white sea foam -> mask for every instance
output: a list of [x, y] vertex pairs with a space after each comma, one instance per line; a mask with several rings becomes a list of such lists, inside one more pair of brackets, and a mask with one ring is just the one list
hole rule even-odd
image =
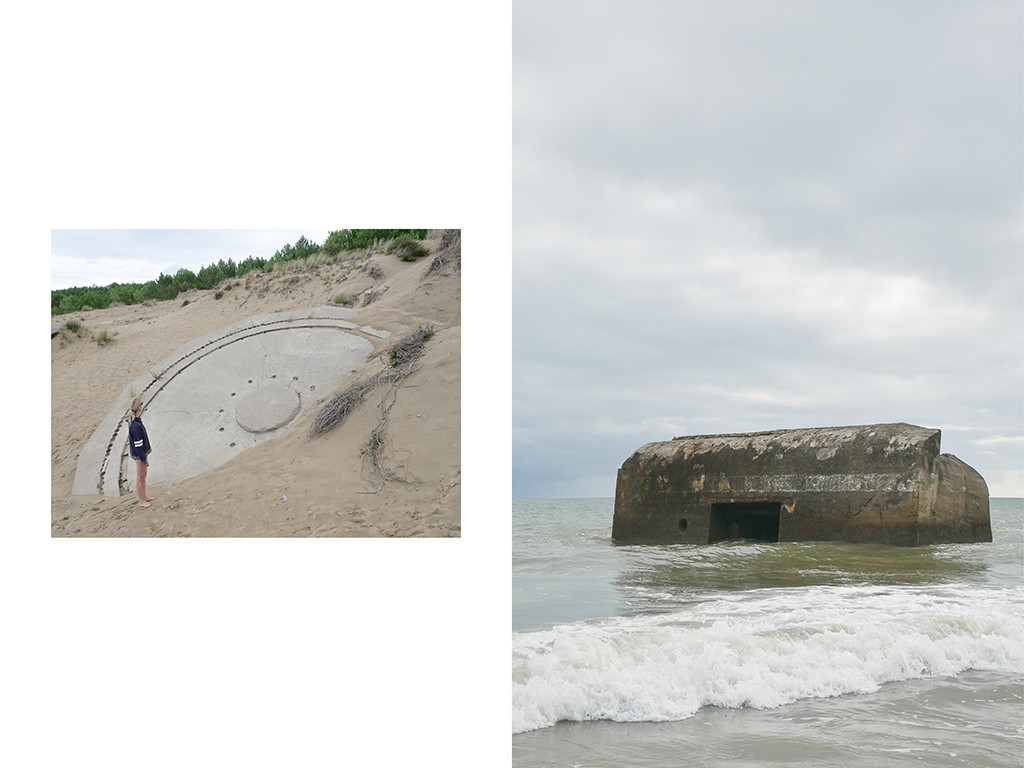
[[701, 603], [688, 610], [654, 616], [617, 618], [559, 625], [547, 631], [513, 634], [513, 734], [545, 727], [562, 720], [659, 721], [685, 719], [704, 706], [770, 708], [803, 699], [873, 692], [886, 682], [952, 675], [971, 669], [1024, 673], [1024, 589], [951, 586], [939, 590], [908, 587], [821, 587], [748, 591]]

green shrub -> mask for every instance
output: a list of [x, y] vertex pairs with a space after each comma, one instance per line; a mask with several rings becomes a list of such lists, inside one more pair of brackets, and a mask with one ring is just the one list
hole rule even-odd
[[211, 265], [201, 269], [196, 277], [196, 286], [201, 289], [210, 289], [227, 279], [227, 275], [217, 266]]
[[87, 304], [94, 309], [104, 309], [110, 306], [112, 299], [109, 291], [102, 288], [89, 290], [83, 297], [83, 306]]
[[111, 291], [116, 301], [126, 305], [131, 305], [139, 302], [138, 292], [138, 286], [129, 284], [123, 284], [121, 285], [111, 286]]
[[321, 246], [314, 242], [308, 240], [302, 235], [294, 245], [287, 244], [276, 252], [271, 260], [274, 261], [290, 261], [296, 259], [304, 259], [313, 255], [321, 250]]
[[192, 289], [198, 287], [198, 277], [190, 270], [186, 268], [181, 268], [175, 275], [173, 279], [173, 285], [180, 291]]
[[429, 253], [428, 249], [409, 234], [403, 234], [393, 240], [387, 250], [388, 254], [394, 254], [404, 261], [413, 261], [426, 255]]
[[[142, 300], [167, 300], [175, 298], [178, 295], [179, 291], [174, 285], [170, 277], [161, 275], [161, 280], [154, 281], [150, 281], [144, 284], [139, 291], [139, 295]], [[162, 278], [167, 277], [166, 282]]]
[[265, 259], [257, 257], [250, 256], [239, 264], [236, 271], [236, 277], [240, 277], [252, 271], [261, 270], [266, 266], [267, 262]]
[[346, 230], [331, 231], [324, 243], [323, 248], [327, 253], [334, 255], [343, 250], [355, 250], [372, 247], [379, 242], [383, 242], [397, 237], [401, 235], [408, 235], [414, 239], [421, 240], [426, 238], [427, 229], [354, 229]]
[[64, 314], [81, 310], [82, 304], [81, 298], [73, 295], [64, 295], [60, 301], [58, 311], [59, 314]]
[[237, 267], [233, 259], [230, 259], [226, 262], [222, 259], [217, 262], [217, 269], [228, 279], [236, 277]]

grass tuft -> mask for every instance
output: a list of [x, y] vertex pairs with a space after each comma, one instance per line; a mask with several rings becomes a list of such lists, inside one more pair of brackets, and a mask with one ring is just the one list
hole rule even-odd
[[426, 327], [422, 326], [405, 336], [389, 348], [389, 362], [392, 367], [398, 367], [413, 361], [421, 355], [425, 342], [435, 334], [433, 325]]
[[403, 261], [414, 261], [428, 254], [429, 250], [418, 241], [408, 234], [403, 234], [393, 239], [386, 252], [397, 256]]
[[375, 460], [381, 448], [380, 436], [374, 431], [360, 447], [360, 455], [367, 456]]

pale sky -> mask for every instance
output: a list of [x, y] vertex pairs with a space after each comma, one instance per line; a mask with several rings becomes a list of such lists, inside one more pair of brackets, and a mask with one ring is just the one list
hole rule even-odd
[[616, 469], [641, 445], [682, 435], [902, 421], [943, 430], [942, 447], [981, 471], [993, 495], [1024, 496], [1022, 285], [1022, 91], [1022, 12], [1019, 0], [976, 2], [661, 2], [516, 0], [513, 7], [513, 494], [517, 497], [613, 496]]
[[269, 259], [285, 245], [293, 245], [302, 236], [311, 241], [322, 244], [331, 230], [343, 228], [339, 226], [328, 229], [290, 230], [154, 230], [131, 229], [121, 230], [82, 230], [60, 229], [51, 231], [51, 290], [70, 287], [107, 286], [113, 283], [143, 283], [157, 279], [160, 274], [174, 275], [179, 269], [186, 268], [196, 273], [203, 267], [232, 259], [237, 264], [250, 256]]

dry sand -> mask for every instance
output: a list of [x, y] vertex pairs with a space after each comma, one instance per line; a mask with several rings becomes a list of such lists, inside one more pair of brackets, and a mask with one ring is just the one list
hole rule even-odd
[[[101, 346], [87, 333], [69, 340], [60, 335], [52, 339], [51, 536], [266, 536], [445, 537], [461, 535], [460, 393], [461, 375], [460, 257], [446, 258], [443, 269], [429, 270], [440, 239], [426, 242], [433, 254], [413, 263], [377, 251], [359, 255], [355, 261], [298, 268], [261, 275], [251, 274], [225, 282], [223, 298], [215, 299], [215, 290], [183, 292], [175, 300], [81, 312], [53, 320], [79, 319], [89, 331], [115, 333], [113, 342]], [[376, 352], [384, 352], [405, 333], [423, 325], [436, 329], [413, 373], [403, 381], [391, 411], [380, 462], [399, 478], [382, 483], [359, 451], [379, 421], [378, 406], [384, 391], [373, 391], [345, 422], [325, 436], [311, 440], [307, 438], [308, 421], [317, 406], [309, 409], [280, 435], [242, 453], [220, 467], [173, 485], [147, 487], [155, 502], [142, 509], [136, 497], [71, 496], [80, 451], [107, 413], [115, 406], [123, 389], [145, 370], [191, 340], [257, 314], [330, 305], [337, 294], [361, 294], [370, 287], [378, 291], [388, 289], [368, 305], [356, 304], [358, 323], [393, 333], [390, 339], [377, 341]], [[375, 353], [359, 374], [376, 372], [383, 365]], [[376, 264], [385, 277], [373, 280], [365, 267]], [[154, 444], [150, 464], [160, 461], [160, 446]]]

